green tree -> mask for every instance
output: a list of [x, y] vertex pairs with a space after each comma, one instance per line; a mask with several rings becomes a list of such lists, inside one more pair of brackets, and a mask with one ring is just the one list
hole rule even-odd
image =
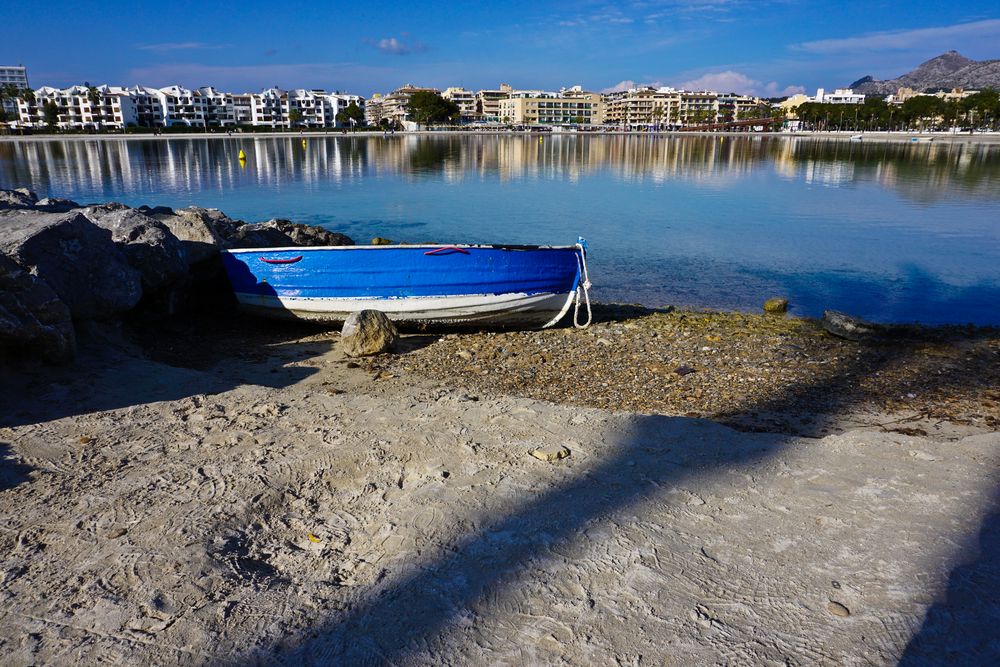
[[349, 126], [359, 127], [365, 125], [365, 117], [363, 112], [356, 102], [351, 102], [346, 108], [338, 112], [335, 120], [343, 126]]
[[430, 91], [417, 91], [412, 94], [408, 102], [407, 109], [409, 118], [415, 122], [428, 125], [438, 123], [457, 121], [460, 116], [460, 110], [457, 104], [440, 96], [440, 95]]
[[0, 122], [4, 122], [8, 120], [10, 116], [5, 108], [5, 104], [10, 103], [14, 108], [14, 118], [16, 118], [16, 100], [19, 95], [19, 89], [12, 84], [5, 84], [0, 87]]
[[297, 109], [293, 109], [289, 111], [288, 116], [289, 128], [294, 127], [298, 125], [302, 122], [303, 118], [303, 114], [301, 110]]
[[48, 100], [43, 103], [43, 114], [44, 120], [49, 129], [53, 130], [57, 129], [58, 123], [59, 110], [56, 103]]

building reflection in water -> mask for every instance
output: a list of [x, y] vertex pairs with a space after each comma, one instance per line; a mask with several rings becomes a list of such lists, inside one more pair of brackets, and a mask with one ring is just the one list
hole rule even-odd
[[[273, 187], [296, 182], [311, 184], [342, 184], [364, 178], [393, 177], [415, 182], [429, 177], [457, 184], [471, 179], [507, 181], [529, 179], [577, 181], [594, 172], [635, 183], [680, 180], [707, 185], [722, 185], [764, 168], [782, 178], [835, 188], [858, 182], [873, 182], [918, 201], [933, 201], [941, 191], [960, 189], [965, 196], [996, 198], [1000, 181], [1000, 147], [968, 143], [919, 144], [856, 142], [789, 137], [673, 136], [584, 136], [553, 134], [549, 135], [396, 135], [387, 137], [257, 138], [250, 136], [210, 139], [33, 141], [0, 143], [0, 185], [31, 187], [43, 193], [96, 199], [219, 190], [255, 185]], [[236, 157], [241, 149], [248, 155], [244, 167]]]

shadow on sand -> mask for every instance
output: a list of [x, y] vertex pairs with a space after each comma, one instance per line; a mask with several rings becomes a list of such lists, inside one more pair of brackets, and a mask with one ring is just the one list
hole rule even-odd
[[29, 480], [29, 475], [33, 468], [18, 462], [13, 455], [10, 444], [4, 442], [0, 442], [0, 491], [12, 488], [24, 482]]
[[[772, 459], [792, 442], [786, 435], [764, 434], [749, 439], [712, 422], [655, 416], [636, 416], [629, 430], [602, 461], [565, 482], [532, 497], [474, 533], [459, 536], [439, 555], [414, 567], [413, 571], [383, 586], [376, 586], [345, 612], [299, 636], [291, 637], [271, 648], [241, 656], [236, 662], [259, 661], [266, 664], [353, 665], [400, 664], [431, 645], [445, 631], [457, 631], [476, 605], [488, 604], [517, 582], [520, 573], [558, 552], [571, 539], [593, 540], [589, 529], [629, 509], [662, 489], [678, 486], [694, 478]], [[956, 652], [964, 659], [982, 664], [1000, 659], [1000, 646], [984, 640], [970, 645], [970, 638], [941, 631], [956, 619], [978, 619], [975, 630], [987, 632], [999, 613], [1000, 575], [996, 566], [996, 518], [993, 514], [984, 526], [983, 556], [970, 566], [956, 567], [948, 600], [935, 607], [908, 654], [922, 650], [942, 659]], [[833, 380], [788, 387], [784, 394], [765, 404], [740, 407], [775, 412], [801, 394], [852, 395], [847, 390], [860, 374], [872, 374], [889, 365], [906, 362], [913, 347], [886, 342], [876, 345], [858, 345], [859, 353], [843, 363]], [[855, 407], [846, 400], [829, 402], [828, 418]], [[683, 439], [677, 435], [681, 422], [703, 430], [704, 437], [692, 438], [687, 428]], [[976, 383], [978, 378], [963, 377], [965, 383]], [[964, 606], [960, 615], [955, 617], [957, 605]]]

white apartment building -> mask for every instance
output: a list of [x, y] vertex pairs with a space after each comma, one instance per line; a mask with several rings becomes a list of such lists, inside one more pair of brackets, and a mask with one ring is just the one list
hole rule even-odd
[[286, 122], [282, 100], [285, 91], [275, 88], [270, 88], [259, 93], [250, 95], [251, 101], [251, 125], [276, 128], [284, 127]]
[[196, 92], [178, 85], [174, 85], [159, 89], [158, 94], [163, 110], [164, 125], [168, 127], [179, 125], [185, 125], [189, 127], [205, 127], [205, 108], [203, 99]]
[[201, 100], [204, 113], [204, 125], [211, 127], [224, 127], [236, 125], [233, 97], [232, 93], [221, 92], [210, 86], [198, 88], [195, 93]]
[[132, 99], [135, 112], [137, 125], [148, 127], [160, 127], [164, 125], [164, 107], [161, 102], [160, 91], [156, 89], [139, 86], [134, 86], [125, 90]]
[[865, 99], [865, 94], [854, 93], [852, 89], [837, 89], [832, 93], [826, 93], [823, 88], [819, 88], [815, 97], [807, 101], [828, 104], [863, 104]]
[[41, 128], [47, 126], [45, 111], [47, 105], [54, 105], [57, 111], [56, 127], [60, 129], [84, 129], [123, 128], [136, 122], [135, 103], [125, 88], [105, 86], [96, 87], [74, 86], [64, 89], [42, 87], [33, 92], [33, 97], [18, 97], [18, 125], [27, 128]]
[[474, 120], [478, 117], [477, 108], [476, 95], [470, 91], [468, 91], [461, 87], [449, 87], [440, 95], [445, 99], [453, 101], [459, 108], [462, 121], [469, 121]]

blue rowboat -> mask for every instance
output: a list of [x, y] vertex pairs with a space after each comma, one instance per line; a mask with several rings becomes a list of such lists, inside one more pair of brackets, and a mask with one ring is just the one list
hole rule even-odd
[[369, 309], [381, 311], [400, 324], [452, 326], [549, 327], [560, 321], [576, 299], [575, 323], [582, 296], [590, 316], [585, 241], [572, 246], [477, 245], [398, 245], [235, 249], [222, 252], [223, 263], [239, 303], [246, 309], [268, 315], [341, 322], [352, 312]]

